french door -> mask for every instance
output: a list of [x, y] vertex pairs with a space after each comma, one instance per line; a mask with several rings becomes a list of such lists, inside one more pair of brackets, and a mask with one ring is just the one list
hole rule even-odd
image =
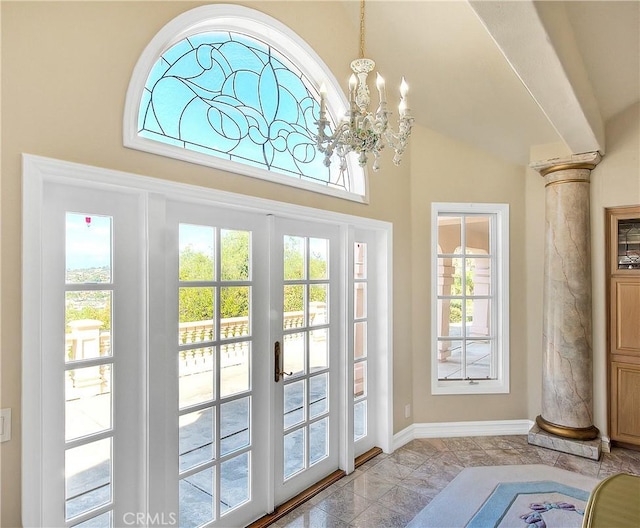
[[340, 290], [341, 286], [339, 232], [338, 227], [276, 218], [274, 224], [272, 239], [272, 267], [271, 296], [273, 300], [271, 333], [274, 341], [274, 371], [275, 391], [273, 414], [275, 502], [279, 504], [338, 468], [339, 409], [338, 380], [343, 371], [340, 364], [344, 329]]
[[376, 246], [368, 230], [355, 231], [338, 222], [303, 220], [273, 213], [217, 204], [193, 195], [183, 197], [122, 186], [77, 184], [67, 178], [47, 178], [33, 195], [41, 208], [26, 205], [25, 243], [38, 242], [25, 251], [25, 287], [24, 312], [40, 320], [39, 332], [25, 332], [23, 395], [25, 412], [24, 461], [24, 526], [110, 527], [159, 525], [229, 527], [246, 525], [337, 469], [353, 470], [353, 457], [375, 443], [375, 410], [384, 407], [371, 389], [378, 358], [374, 344], [387, 338], [373, 331], [378, 315], [365, 307], [384, 299], [376, 296], [364, 249]]
[[144, 405], [145, 378], [142, 374], [144, 358], [140, 351], [145, 344], [143, 258], [139, 248], [145, 244], [140, 199], [133, 193], [87, 189], [57, 184], [46, 184], [43, 189], [46, 200], [43, 212], [41, 341], [42, 345], [41, 381], [43, 429], [42, 479], [32, 491], [42, 493], [41, 526], [120, 526], [127, 513], [141, 511], [144, 498]]
[[165, 405], [159, 424], [171, 431], [170, 437], [159, 437], [158, 443], [176, 448], [169, 462], [160, 469], [171, 486], [166, 496], [159, 490], [165, 513], [178, 512], [180, 527], [215, 526], [239, 526], [264, 512], [268, 498], [265, 482], [269, 474], [269, 443], [270, 389], [268, 374], [270, 367], [268, 283], [269, 279], [267, 226], [264, 216], [170, 200], [166, 205], [166, 221], [157, 232], [152, 227], [151, 238], [164, 239], [166, 301], [158, 305], [158, 326], [165, 328], [168, 345], [165, 358], [157, 358], [165, 372], [165, 382], [157, 387], [158, 393], [169, 389], [174, 395]]

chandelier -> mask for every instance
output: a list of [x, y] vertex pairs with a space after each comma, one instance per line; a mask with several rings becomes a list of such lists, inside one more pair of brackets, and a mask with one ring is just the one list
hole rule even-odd
[[403, 77], [400, 87], [399, 119], [397, 132], [389, 128], [388, 119], [392, 113], [387, 110], [385, 80], [377, 73], [376, 85], [379, 96], [379, 104], [374, 114], [368, 110], [371, 102], [370, 93], [367, 83], [367, 76], [375, 67], [375, 61], [364, 57], [365, 29], [364, 0], [360, 1], [360, 57], [351, 62], [352, 73], [349, 80], [349, 111], [343, 120], [338, 123], [332, 134], [330, 130], [330, 124], [326, 114], [326, 88], [323, 83], [320, 89], [320, 113], [318, 122], [317, 149], [325, 154], [324, 165], [329, 167], [334, 152], [338, 155], [340, 162], [340, 171], [346, 170], [346, 157], [349, 152], [359, 153], [358, 163], [362, 168], [367, 164], [369, 153], [374, 155], [373, 171], [378, 171], [380, 153], [386, 144], [395, 150], [393, 161], [395, 165], [399, 165], [410, 135], [414, 119], [410, 114], [407, 96], [408, 86]]

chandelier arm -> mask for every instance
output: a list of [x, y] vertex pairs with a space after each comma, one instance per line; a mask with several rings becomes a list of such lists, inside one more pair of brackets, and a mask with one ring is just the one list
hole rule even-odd
[[[327, 120], [322, 120], [318, 122], [319, 128], [318, 136], [316, 136], [316, 142], [318, 150], [325, 154], [325, 166], [330, 166], [330, 159], [335, 150], [342, 161], [344, 157], [351, 149], [342, 143], [343, 137], [349, 133], [350, 127], [350, 123], [346, 121], [342, 121], [336, 128], [332, 135], [328, 135], [324, 132], [326, 126], [329, 124]], [[346, 165], [343, 168], [341, 163], [341, 170], [346, 170]]]

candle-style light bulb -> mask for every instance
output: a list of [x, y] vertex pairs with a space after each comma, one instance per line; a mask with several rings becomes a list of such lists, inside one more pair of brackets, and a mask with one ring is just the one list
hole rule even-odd
[[357, 77], [353, 74], [352, 73], [349, 79], [349, 101], [353, 101], [355, 97], [355, 91], [357, 84]]
[[326, 98], [327, 90], [325, 85], [322, 81], [320, 88], [320, 119], [324, 119], [325, 118], [326, 110]]
[[399, 107], [399, 113], [400, 117], [404, 117], [406, 113], [407, 109], [407, 105], [406, 104], [405, 99], [402, 99], [399, 104], [398, 109]]
[[405, 99], [408, 91], [408, 85], [406, 82], [404, 77], [402, 77], [402, 79], [400, 87], [400, 93], [402, 98]]
[[378, 73], [377, 74], [376, 85], [379, 93], [380, 103], [386, 103], [386, 97], [385, 82], [383, 77]]

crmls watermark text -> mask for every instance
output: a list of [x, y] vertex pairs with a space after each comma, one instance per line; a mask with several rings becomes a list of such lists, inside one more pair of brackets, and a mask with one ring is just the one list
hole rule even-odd
[[125, 525], [130, 526], [134, 525], [151, 527], [156, 526], [177, 526], [177, 516], [174, 512], [168, 513], [157, 513], [153, 514], [140, 512], [128, 512], [123, 515], [123, 521]]

